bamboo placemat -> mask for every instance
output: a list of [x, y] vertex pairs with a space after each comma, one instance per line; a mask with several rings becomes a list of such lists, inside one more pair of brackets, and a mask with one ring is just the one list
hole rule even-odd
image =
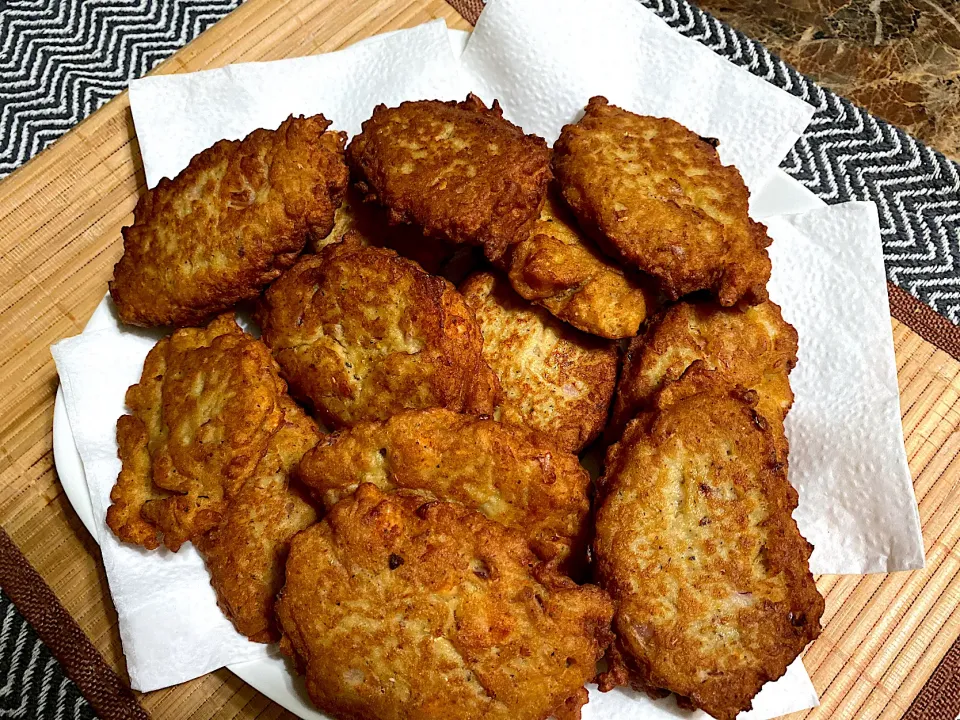
[[[53, 470], [51, 427], [57, 378], [48, 348], [56, 339], [78, 333], [101, 298], [120, 249], [120, 228], [131, 221], [133, 207], [144, 183], [125, 92], [0, 184], [0, 380], [0, 522], [114, 670], [124, 674], [122, 652], [97, 548], [69, 506]], [[957, 478], [960, 474], [960, 363], [893, 320], [907, 449], [919, 501], [929, 565], [925, 571], [866, 577], [821, 577], [818, 584], [827, 599], [826, 629], [808, 651], [805, 660], [824, 705], [794, 718], [900, 718], [960, 632], [960, 565]], [[373, 34], [444, 17], [450, 27], [470, 28], [444, 0], [250, 0], [159, 67], [155, 73], [191, 71], [243, 61], [276, 59], [333, 50]], [[223, 669], [181, 686], [140, 696], [141, 703], [154, 718], [286, 718], [290, 715]]]

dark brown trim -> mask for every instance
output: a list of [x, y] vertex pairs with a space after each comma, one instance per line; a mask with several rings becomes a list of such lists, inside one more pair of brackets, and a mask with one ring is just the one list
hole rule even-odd
[[923, 338], [960, 361], [960, 328], [925, 304], [894, 284], [888, 282], [888, 290], [891, 315], [906, 325]]
[[101, 720], [149, 720], [149, 716], [139, 704], [131, 689], [115, 674], [41, 577], [31, 565], [4, 530], [0, 527], [0, 586], [61, 665], [65, 673], [76, 685]]
[[458, 13], [472, 25], [475, 25], [484, 6], [483, 0], [447, 0], [448, 4], [452, 6]]
[[960, 715], [960, 639], [958, 639], [947, 652], [943, 659], [902, 717], [902, 720], [953, 720]]

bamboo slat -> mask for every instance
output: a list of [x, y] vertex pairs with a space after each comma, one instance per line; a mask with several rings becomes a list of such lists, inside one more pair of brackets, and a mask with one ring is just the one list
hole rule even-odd
[[[124, 92], [0, 184], [0, 422], [0, 522], [115, 670], [125, 673], [116, 624], [96, 546], [69, 506], [54, 473], [51, 440], [52, 411], [57, 379], [48, 348], [53, 341], [78, 332], [104, 294], [113, 264], [120, 254], [120, 228], [131, 221], [133, 207], [144, 184], [127, 98]], [[826, 630], [807, 652], [806, 661], [824, 705], [796, 718], [899, 718], [960, 631], [960, 565], [957, 478], [960, 474], [960, 364], [893, 320], [907, 449], [918, 495], [928, 556], [927, 570], [886, 576], [820, 578], [819, 585], [827, 599]], [[373, 34], [444, 17], [450, 27], [470, 28], [443, 0], [250, 0], [157, 68], [156, 73], [193, 71], [243, 61], [276, 59], [333, 50]], [[181, 686], [140, 696], [143, 705], [154, 718], [290, 718], [288, 714], [224, 669]]]

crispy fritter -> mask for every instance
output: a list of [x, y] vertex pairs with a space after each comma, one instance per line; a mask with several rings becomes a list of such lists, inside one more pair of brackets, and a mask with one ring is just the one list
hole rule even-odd
[[549, 193], [543, 209], [528, 238], [512, 246], [505, 257], [511, 286], [524, 298], [545, 308], [558, 318], [585, 332], [607, 338], [616, 339], [635, 336], [656, 300], [656, 293], [649, 279], [643, 280], [635, 273], [627, 271], [602, 253], [596, 245], [578, 229], [563, 201], [553, 193]]
[[752, 303], [766, 300], [771, 264], [765, 248], [771, 243], [764, 226], [748, 217], [748, 191], [735, 167], [721, 165], [714, 142], [697, 136], [673, 120], [640, 116], [608, 104], [604, 97], [590, 99], [583, 119], [576, 124], [565, 126], [554, 148], [553, 167], [565, 197], [586, 232], [595, 238], [607, 251], [655, 277], [671, 300], [698, 290], [712, 290], [722, 305], [731, 306], [742, 300]]
[[498, 378], [503, 391], [496, 415], [497, 419], [541, 432], [567, 451], [578, 452], [598, 436], [605, 424], [616, 381], [618, 360], [616, 348], [611, 342], [581, 333], [519, 297], [504, 278], [483, 271], [468, 278], [460, 288], [468, 304], [475, 312], [483, 334], [483, 357]]
[[791, 515], [797, 506], [797, 493], [787, 480], [787, 467], [779, 458], [778, 445], [785, 441], [778, 426], [766, 423], [755, 409], [756, 393], [733, 385], [698, 362], [678, 381], [666, 386], [650, 409], [629, 424], [621, 442], [609, 449], [605, 476], [601, 480], [594, 549], [599, 579], [618, 605], [613, 625], [617, 638], [608, 655], [610, 670], [600, 678], [602, 691], [623, 683], [655, 693], [661, 689], [677, 693], [684, 705], [701, 708], [720, 720], [732, 720], [740, 711], [751, 708], [751, 701], [764, 683], [779, 678], [810, 641], [818, 636], [824, 604], [807, 565], [812, 547], [801, 535]]
[[499, 394], [496, 379], [482, 358], [482, 336], [474, 315], [455, 288], [444, 279], [427, 274], [416, 264], [391, 250], [364, 246], [356, 236], [349, 234], [342, 242], [327, 246], [316, 256], [306, 256], [267, 289], [256, 315], [265, 341], [273, 351], [294, 394], [309, 401], [324, 424], [347, 428], [360, 421], [385, 419], [400, 410], [439, 407], [475, 413], [491, 412]]
[[349, 430], [330, 435], [304, 456], [296, 474], [302, 482], [316, 492], [328, 510], [363, 482], [372, 483], [384, 491], [399, 488], [426, 490], [443, 500], [453, 500], [480, 511], [489, 518], [524, 534], [537, 554], [545, 560], [556, 559], [574, 568], [584, 564], [588, 527], [590, 478], [574, 455], [559, 450], [536, 433], [490, 420], [437, 409], [401, 413], [384, 422], [362, 423]]
[[123, 467], [112, 492], [106, 523], [119, 538], [154, 550], [162, 543], [176, 552], [184, 542], [193, 541], [205, 558], [220, 606], [239, 631], [254, 641], [267, 642], [278, 638], [272, 602], [283, 582], [283, 569], [290, 537], [316, 520], [316, 509], [289, 480], [291, 469], [321, 437], [316, 424], [290, 399], [267, 347], [241, 331], [230, 315], [222, 315], [204, 329], [183, 329], [160, 341], [148, 355], [140, 383], [128, 389], [127, 402], [132, 414], [121, 417], [118, 423], [118, 445]]
[[779, 307], [771, 301], [740, 308], [723, 308], [711, 302], [681, 302], [669, 308], [640, 336], [631, 341], [615, 397], [613, 414], [607, 429], [607, 438], [612, 441], [618, 440], [626, 424], [640, 410], [648, 406], [655, 394], [668, 382], [676, 380], [697, 360], [702, 360], [708, 369], [721, 371], [731, 382], [756, 391], [759, 397], [757, 409], [766, 420], [781, 423], [794, 402], [788, 375], [797, 363], [798, 337], [795, 328], [784, 320]]
[[281, 648], [305, 675], [308, 694], [318, 709], [344, 720], [400, 720], [433, 718], [543, 720], [558, 710], [568, 718], [575, 718], [587, 695], [582, 685], [593, 678], [596, 662], [609, 642], [610, 600], [596, 586], [580, 586], [534, 558], [521, 536], [456, 503], [435, 501], [429, 494], [401, 491], [385, 495], [373, 485], [366, 484], [335, 506], [323, 521], [294, 537], [286, 569], [286, 584], [276, 605], [283, 634]]
[[461, 103], [433, 101], [404, 102], [396, 108], [376, 107], [372, 118], [363, 123], [363, 131], [352, 140], [346, 154], [352, 170], [359, 179], [357, 185], [368, 201], [376, 201], [387, 208], [390, 222], [416, 224], [428, 235], [456, 243], [482, 245], [488, 258], [498, 259], [508, 246], [524, 238], [539, 212], [550, 176], [550, 153], [543, 139], [525, 133], [504, 119], [497, 101], [490, 110], [473, 94]]
[[172, 550], [214, 528], [220, 522], [228, 495], [237, 491], [253, 473], [285, 417], [280, 401], [286, 389], [267, 347], [238, 328], [231, 313], [214, 319], [207, 328], [185, 328], [159, 341], [146, 357], [141, 381], [127, 390], [126, 403], [131, 412], [118, 420], [118, 444], [123, 466], [112, 494], [107, 520], [114, 533], [122, 540], [154, 549], [162, 542]]
[[354, 232], [362, 244], [393, 249], [400, 255], [416, 261], [428, 273], [441, 276], [455, 283], [462, 280], [480, 263], [479, 248], [453, 245], [440, 239], [425, 236], [421, 230], [411, 225], [389, 225], [386, 210], [376, 205], [362, 202], [362, 197], [356, 188], [350, 187], [336, 212], [333, 230], [326, 237], [312, 240], [313, 251], [318, 253], [326, 246], [340, 241], [347, 233]]
[[279, 639], [274, 610], [274, 600], [284, 582], [284, 568], [291, 538], [317, 520], [317, 513], [311, 501], [298, 486], [290, 481], [290, 474], [305, 452], [314, 446], [321, 437], [316, 425], [289, 397], [281, 400], [285, 420], [268, 445], [268, 449], [252, 476], [229, 501], [220, 524], [209, 533], [197, 539], [196, 546], [204, 557], [221, 608], [239, 632], [256, 642], [271, 642]]
[[121, 461], [122, 468], [117, 481], [110, 494], [111, 502], [106, 518], [107, 524], [116, 536], [122, 541], [140, 545], [151, 551], [160, 546], [163, 536], [155, 524], [140, 515], [140, 511], [147, 503], [176, 503], [174, 494], [153, 485], [148, 429], [143, 418], [125, 414], [118, 419], [117, 429], [118, 455]]
[[349, 179], [344, 159], [345, 133], [325, 132], [330, 123], [321, 115], [286, 119], [276, 131], [256, 130], [241, 141], [223, 140], [197, 155], [174, 180], [164, 179], [141, 197], [134, 212], [134, 224], [123, 229], [124, 253], [115, 267], [110, 290], [122, 322], [137, 325], [197, 325], [242, 300], [256, 297], [262, 288], [295, 262], [310, 235], [327, 236]]

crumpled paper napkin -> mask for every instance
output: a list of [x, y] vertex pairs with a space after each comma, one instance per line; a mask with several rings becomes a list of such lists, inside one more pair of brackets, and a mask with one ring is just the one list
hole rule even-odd
[[120, 634], [132, 688], [146, 692], [197, 677], [231, 663], [263, 659], [277, 648], [251, 642], [238, 633], [219, 609], [203, 560], [190, 543], [175, 554], [165, 549], [151, 551], [119, 542], [107, 527], [105, 520], [110, 491], [120, 470], [115, 432], [117, 418], [125, 412], [124, 397], [127, 387], [139, 381], [144, 358], [163, 333], [124, 328], [120, 333], [115, 325], [102, 330], [94, 330], [61, 341], [52, 347], [74, 440], [82, 460], [96, 522], [103, 561], [119, 623]]
[[805, 129], [815, 108], [727, 61], [694, 40], [683, 37], [635, 0], [490, 0], [482, 12], [461, 61], [472, 88], [483, 98], [498, 98], [512, 121], [553, 143], [563, 125], [579, 117], [590, 96], [603, 95], [613, 104], [644, 114], [672, 118], [701, 135], [722, 140], [718, 150], [724, 163], [737, 165], [751, 191], [761, 187]]
[[[218, 139], [241, 137], [257, 127], [275, 127], [290, 113], [323, 112], [340, 129], [356, 132], [375, 104], [422, 98], [461, 99], [471, 88], [488, 102], [500, 97], [508, 118], [554, 141], [561, 124], [575, 120], [587, 97], [601, 93], [630, 110], [674, 117], [704, 135], [719, 137], [725, 162], [738, 161], [751, 188], [758, 189], [800, 134], [813, 109], [666, 29], [654, 16], [628, 0], [561, 0], [539, 16], [526, 11], [541, 1], [496, 0], [488, 5], [460, 65], [455, 56], [464, 39], [437, 22], [373, 39], [343, 51], [317, 57], [244, 65], [201, 73], [146, 78], [131, 85], [131, 104], [149, 186], [182, 170], [192, 155]], [[802, 531], [819, 545], [815, 558], [818, 571], [855, 572], [914, 568], [923, 563], [915, 507], [903, 451], [889, 323], [877, 228], [862, 222], [866, 215], [858, 210], [843, 222], [831, 220], [842, 207], [770, 220], [774, 274], [770, 292], [801, 332], [800, 364], [794, 374], [797, 400], [788, 429], [800, 449], [791, 454], [791, 478], [806, 496], [797, 515]], [[283, 662], [239, 637], [217, 609], [205, 569], [189, 544], [176, 555], [122, 547], [102, 524], [109, 491], [119, 469], [114, 430], [126, 387], [138, 379], [143, 358], [157, 336], [120, 326], [114, 317], [96, 330], [58, 343], [52, 350], [61, 374], [68, 415], [85, 468], [133, 687], [148, 690], [187, 680], [220, 666], [255, 658], [267, 668]], [[784, 679], [763, 689], [751, 718], [757, 720], [816, 705], [816, 695], [799, 660]], [[617, 691], [603, 696], [593, 691], [586, 718], [661, 718], [690, 715], [665, 702]], [[839, 445], [836, 433], [828, 437], [806, 419], [814, 407], [827, 408], [861, 428], [856, 446]], [[877, 502], [895, 503], [889, 513], [864, 513], [863, 523], [852, 525], [842, 512], [822, 512], [827, 504], [853, 508], [870, 499], [871, 487]], [[827, 351], [837, 342], [862, 347], [856, 362], [874, 362], [868, 370], [838, 361]], [[595, 86], [568, 57], [590, 56], [589, 48], [608, 60], [591, 64]], [[815, 381], [824, 373], [835, 374], [828, 387], [848, 389], [827, 404]], [[838, 453], [871, 458], [870, 466], [835, 462]], [[292, 694], [284, 702], [305, 716], [319, 717]], [[652, 72], [647, 64], [661, 56], [677, 60]], [[610, 46], [629, 44], [634, 55], [618, 55]], [[536, 54], [517, 52], [524, 40], [537, 48]], [[590, 21], [587, 8], [597, 8], [604, 22]], [[847, 293], [853, 276], [861, 291]], [[561, 34], [565, 21], [577, 30]], [[795, 258], [791, 248], [806, 249]]]
[[275, 129], [289, 114], [311, 115], [321, 113], [332, 122], [332, 128], [358, 134], [362, 122], [370, 117], [376, 104], [396, 105], [403, 101], [427, 98], [444, 100], [463, 99], [465, 92], [457, 61], [469, 33], [449, 31], [440, 19], [410, 29], [377, 35], [336, 52], [275, 61], [242, 63], [196, 73], [151, 76], [132, 81], [128, 92], [148, 187], [154, 187], [162, 177], [175, 177], [196, 154], [222, 139], [239, 139], [258, 128]]
[[782, 306], [784, 318], [799, 330], [798, 364], [790, 377], [796, 400], [785, 423], [790, 444], [789, 478], [800, 494], [799, 508], [794, 515], [804, 536], [815, 546], [810, 565], [814, 574], [886, 572], [922, 568], [925, 560], [918, 509], [904, 447], [896, 369], [877, 207], [870, 202], [851, 202], [797, 214], [764, 218], [774, 242], [770, 249], [773, 271], [769, 286], [770, 298]]

